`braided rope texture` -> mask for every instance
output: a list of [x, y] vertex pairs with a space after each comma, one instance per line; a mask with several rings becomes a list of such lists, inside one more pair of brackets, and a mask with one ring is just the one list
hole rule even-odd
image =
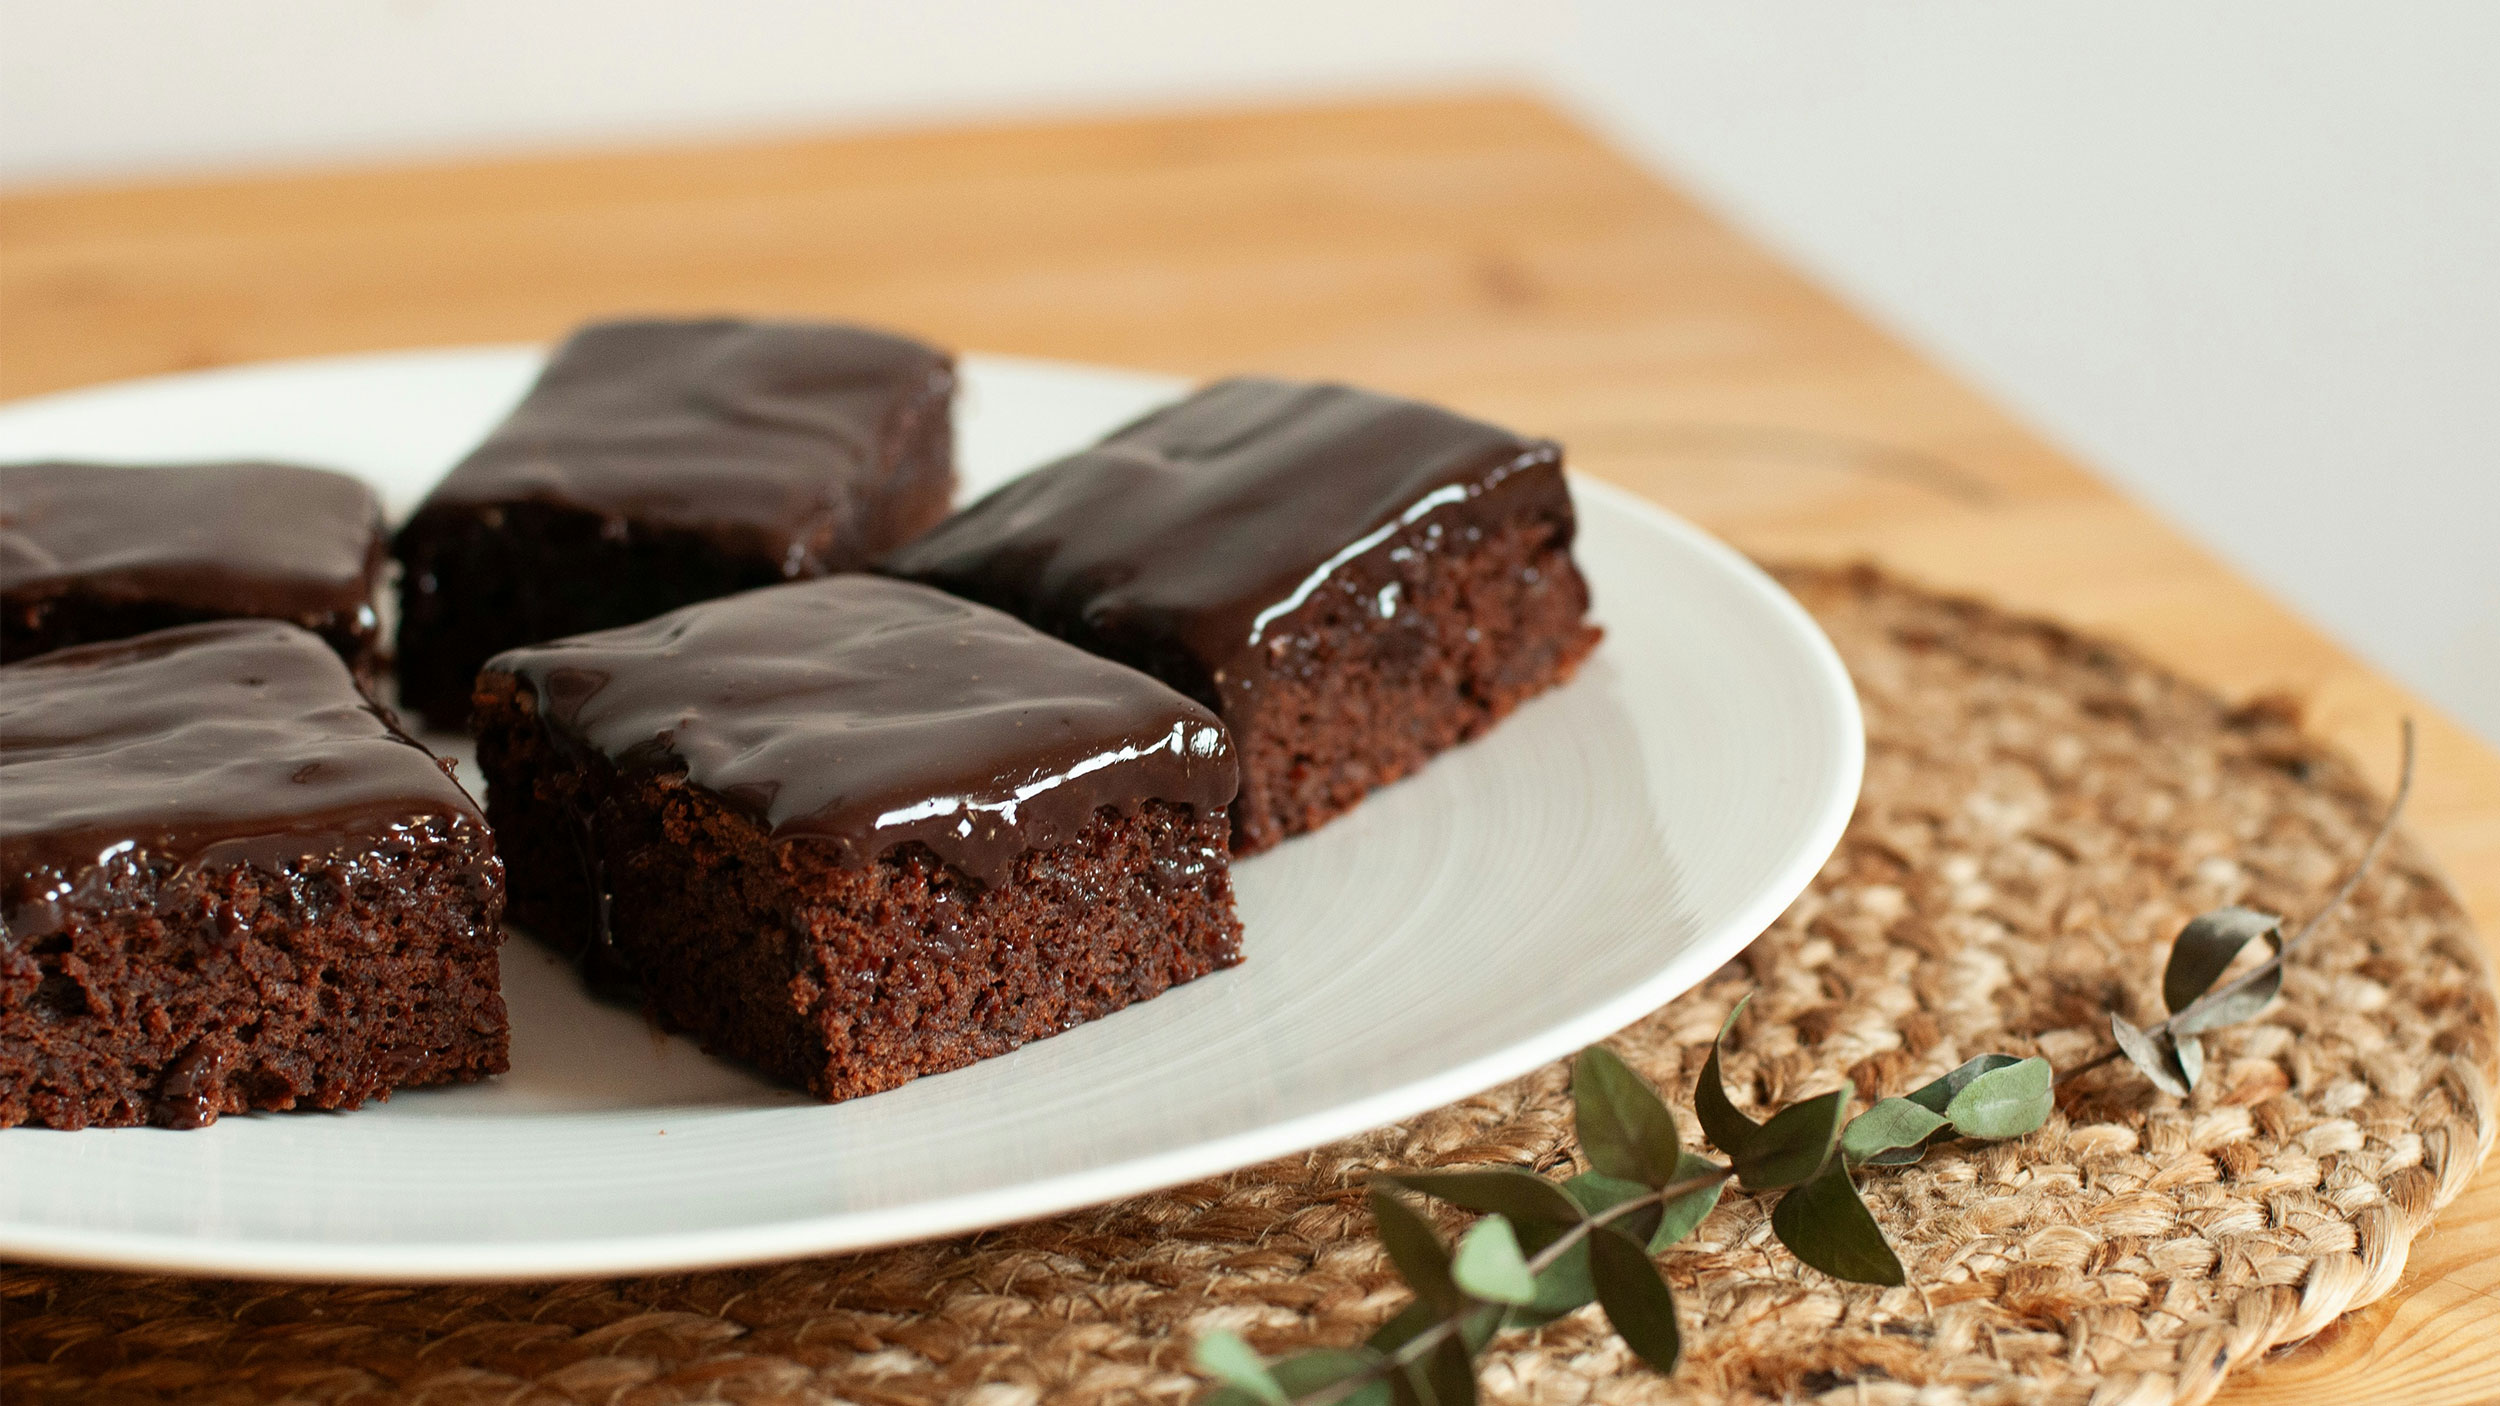
[[[2209, 1036], [2206, 1081], [2182, 1104], [2115, 1064], [2065, 1086], [2049, 1124], [2021, 1143], [1941, 1149], [1918, 1167], [1866, 1176], [1866, 1199], [1899, 1248], [1913, 1286], [1890, 1291], [1839, 1284], [1801, 1267], [1771, 1239], [1765, 1202], [1736, 1193], [1663, 1262], [1682, 1303], [1687, 1360], [1672, 1381], [1640, 1369], [1590, 1309], [1490, 1352], [1485, 1387], [1500, 1402], [2126, 1403], [2200, 1402], [2234, 1369], [2387, 1292], [2433, 1213], [2460, 1191], [2494, 1138], [2495, 1005], [2478, 945], [2454, 898], [2405, 843], [2290, 966], [2283, 998], [2259, 1020]], [[1226, 1326], [1270, 1352], [1355, 1341], [1405, 1302], [1362, 1207], [1371, 1171], [1493, 1162], [1567, 1171], [1572, 1160], [1566, 1079], [1555, 1066], [1469, 1100], [1305, 1155], [1101, 1208], [941, 1243], [766, 1267], [560, 1284], [397, 1287], [250, 1284], [0, 1266], [0, 1397], [14, 1403], [693, 1403], [1182, 1401], [1193, 1334]], [[1808, 893], [1740, 959], [1614, 1041], [1632, 1064], [1684, 1101], [1722, 1013], [1755, 991], [1726, 1063], [1740, 1102], [1785, 1103], [1851, 1082], [1865, 1098], [1900, 1092], [1983, 1050], [2040, 1053], [2065, 1068], [2103, 1049], [2109, 1006], [2150, 1023], [2167, 941], [2194, 912], [2235, 901], [2301, 917], [2318, 907], [2362, 849], [2380, 807], [2346, 763], [2303, 739], [2288, 705], [2228, 706], [2118, 648], [2048, 625], [1919, 592], [1863, 568], [1784, 573], [1848, 658], [1868, 710], [1871, 752], [1864, 798], [1847, 837]]]

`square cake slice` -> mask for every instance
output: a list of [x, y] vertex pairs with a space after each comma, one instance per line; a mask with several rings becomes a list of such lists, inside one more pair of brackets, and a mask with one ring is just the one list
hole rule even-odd
[[62, 650], [0, 669], [0, 1111], [0, 1124], [202, 1126], [222, 1114], [254, 1109], [352, 1108], [400, 1087], [478, 1079], [506, 1068], [506, 1011], [498, 988], [502, 873], [484, 816], [443, 767], [364, 697], [341, 662], [318, 637], [284, 623], [227, 620]]
[[1058, 1033], [1239, 961], [1224, 819], [1237, 779], [1230, 743], [1213, 714], [1144, 675], [1063, 644], [1000, 613], [917, 585], [868, 576], [843, 576], [729, 596], [632, 626], [503, 653], [480, 676], [475, 713], [490, 814], [511, 866], [514, 921], [582, 960], [594, 982], [633, 983], [661, 1022], [830, 1101], [881, 1091]]
[[560, 348], [512, 415], [444, 479], [396, 537], [403, 566], [398, 665], [402, 699], [438, 728], [463, 728], [477, 668], [501, 649], [639, 621], [682, 605], [756, 587], [855, 569], [943, 517], [953, 495], [952, 360], [945, 352], [902, 337], [846, 326], [718, 320], [626, 321], [587, 326]]
[[293, 465], [251, 462], [135, 467], [44, 461], [0, 466], [0, 662], [13, 662], [56, 649], [214, 619], [252, 617], [285, 620], [317, 633], [368, 683], [374, 676], [378, 638], [376, 600], [388, 554], [380, 503], [369, 486], [344, 474]]
[[996, 606], [1081, 646], [1148, 671], [1220, 713], [1243, 761], [1230, 842], [1244, 855], [1321, 824], [1445, 749], [1485, 731], [1526, 698], [1567, 678], [1597, 642], [1587, 588], [1570, 555], [1576, 522], [1557, 447], [1423, 404], [1340, 386], [1239, 378], [1214, 384], [994, 492], [886, 558], [879, 569]]

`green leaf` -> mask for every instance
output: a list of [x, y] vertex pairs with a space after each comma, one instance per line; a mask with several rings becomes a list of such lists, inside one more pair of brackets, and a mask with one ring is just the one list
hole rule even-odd
[[2037, 1056], [1981, 1074], [1955, 1095], [1944, 1116], [1961, 1135], [1988, 1141], [2022, 1137], [2039, 1128], [2053, 1111], [2053, 1071], [2047, 1060]]
[[[1682, 1240], [1693, 1231], [1718, 1203], [1725, 1186], [1724, 1180], [1713, 1182], [1699, 1190], [1688, 1192], [1665, 1204], [1659, 1221], [1646, 1238], [1647, 1247], [1654, 1253]], [[1676, 1180], [1683, 1181], [1722, 1170], [1718, 1165], [1688, 1152], [1679, 1167]]]
[[1951, 1126], [1946, 1117], [1906, 1098], [1886, 1098], [1848, 1122], [1841, 1137], [1843, 1157], [1855, 1164], [1904, 1165], [1916, 1162], [1934, 1135]]
[[1726, 1095], [1720, 1067], [1720, 1044], [1750, 1001], [1749, 994], [1731, 1010], [1713, 1041], [1710, 1054], [1697, 1080], [1695, 1092], [1695, 1111], [1706, 1139], [1714, 1146], [1734, 1158], [1745, 1156], [1759, 1125], [1738, 1110]]
[[1527, 1303], [1507, 1308], [1501, 1327], [1536, 1327], [1575, 1310], [1594, 1300], [1594, 1289], [1590, 1281], [1586, 1245], [1584, 1241], [1570, 1247], [1535, 1276], [1535, 1294]]
[[[2179, 1013], [2208, 992], [2249, 942], [2264, 939], [2279, 951], [2282, 943], [2281, 917], [2234, 905], [2210, 911], [2190, 921], [2174, 941], [2165, 969], [2163, 995], [2170, 1013]], [[2278, 973], [2255, 1006], [2261, 1007], [2281, 985]]]
[[1776, 1235], [1801, 1261], [1837, 1278], [1858, 1283], [1898, 1286], [1905, 1282], [1905, 1273], [1874, 1219], [1860, 1199], [1843, 1159], [1834, 1159], [1819, 1175], [1788, 1192], [1773, 1210], [1772, 1226]]
[[[1577, 1175], [1564, 1183], [1564, 1188], [1590, 1217], [1601, 1215], [1623, 1202], [1651, 1194], [1654, 1188], [1644, 1184], [1607, 1176], [1597, 1171]], [[1631, 1233], [1645, 1237], [1656, 1227], [1661, 1212], [1655, 1205], [1629, 1211], [1609, 1222]]]
[[1599, 1214], [1624, 1201], [1648, 1194], [1654, 1189], [1643, 1183], [1610, 1176], [1601, 1172], [1591, 1171], [1575, 1175], [1562, 1184], [1562, 1188], [1587, 1215]]
[[1457, 1338], [1449, 1338], [1439, 1342], [1425, 1360], [1422, 1385], [1429, 1391], [1430, 1406], [1473, 1406], [1477, 1398], [1474, 1362], [1469, 1348]]
[[2182, 1081], [2190, 1091], [2197, 1085], [2204, 1067], [2204, 1054], [2199, 1036], [2191, 1034], [2183, 1035], [2173, 1034], [2170, 1044]]
[[1592, 1274], [1598, 1298], [1615, 1331], [1638, 1356], [1661, 1373], [1673, 1373], [1680, 1353], [1680, 1333], [1672, 1294], [1645, 1247], [1606, 1228], [1593, 1233], [1589, 1240]]
[[[1323, 1349], [1310, 1350], [1271, 1364], [1272, 1375], [1290, 1399], [1301, 1399], [1338, 1383], [1378, 1370], [1384, 1360], [1380, 1354], [1364, 1349]], [[1350, 1406], [1389, 1406], [1391, 1391], [1385, 1376], [1339, 1399]]]
[[1373, 1186], [1369, 1197], [1383, 1246], [1401, 1276], [1422, 1300], [1444, 1313], [1456, 1311], [1466, 1299], [1451, 1277], [1449, 1256], [1436, 1233], [1418, 1212], [1385, 1187]]
[[1605, 1046], [1591, 1046], [1581, 1051], [1574, 1062], [1571, 1086], [1578, 1140], [1594, 1171], [1657, 1188], [1671, 1179], [1681, 1151], [1680, 1137], [1673, 1115], [1654, 1089]]
[[1538, 1290], [1510, 1222], [1495, 1213], [1482, 1218], [1462, 1236], [1452, 1261], [1451, 1276], [1460, 1289], [1478, 1299], [1510, 1305], [1523, 1305], [1532, 1302]]
[[1289, 1406], [1289, 1394], [1272, 1374], [1262, 1358], [1239, 1337], [1223, 1330], [1214, 1330], [1200, 1336], [1195, 1345], [1194, 1356], [1199, 1367], [1222, 1382], [1272, 1406]]
[[1583, 1219], [1580, 1205], [1558, 1183], [1516, 1167], [1484, 1167], [1435, 1172], [1388, 1174], [1384, 1179], [1418, 1193], [1437, 1198], [1469, 1211], [1502, 1215], [1519, 1225], [1546, 1224], [1567, 1227]]
[[1441, 1320], [1442, 1316], [1430, 1303], [1418, 1298], [1385, 1323], [1366, 1340], [1366, 1346], [1386, 1356], [1392, 1354]]
[[1982, 1075], [2020, 1062], [2018, 1057], [2001, 1053], [1989, 1053], [1976, 1056], [1944, 1075], [1912, 1091], [1905, 1096], [1909, 1101], [1940, 1115], [1944, 1114], [1951, 1101], [1960, 1091]]
[[[2177, 1097], [2184, 1097], [2190, 1092], [2190, 1085], [2173, 1046], [2127, 1020], [2113, 1010], [2110, 1017], [2113, 1034], [2123, 1055], [2160, 1089]], [[2201, 1068], [2201, 1048], [2196, 1057]]]
[[1759, 1128], [1746, 1152], [1733, 1157], [1739, 1182], [1749, 1190], [1773, 1190], [1797, 1185], [1810, 1179], [1830, 1161], [1844, 1122], [1849, 1091], [1839, 1089], [1783, 1110]]

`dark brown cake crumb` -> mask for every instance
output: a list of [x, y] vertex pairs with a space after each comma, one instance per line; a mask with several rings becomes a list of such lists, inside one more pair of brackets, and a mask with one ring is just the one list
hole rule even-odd
[[366, 701], [339, 660], [313, 635], [283, 624], [240, 621], [194, 626], [57, 652], [0, 670], [0, 1008], [0, 1125], [193, 1127], [248, 1109], [353, 1108], [401, 1087], [478, 1079], [506, 1068], [506, 1016], [498, 985], [502, 874], [483, 815], [434, 760]]
[[523, 403], [430, 494], [395, 539], [403, 569], [397, 667], [402, 700], [438, 729], [462, 729], [477, 668], [501, 649], [639, 621], [694, 601], [856, 568], [944, 516], [953, 492], [952, 358], [909, 338], [848, 326], [711, 319], [615, 321], [584, 327], [558, 349]]
[[514, 922], [581, 961], [594, 983], [633, 984], [661, 1022], [829, 1100], [858, 1096], [979, 1060], [1094, 1019], [1240, 960], [1225, 835], [1237, 768], [1215, 717], [1152, 679], [1049, 638], [994, 611], [910, 584], [856, 575], [747, 593], [618, 629], [500, 655], [482, 674], [474, 706], [490, 814], [511, 867]]
[[1569, 553], [1577, 526], [1558, 447], [1420, 403], [1346, 387], [1243, 378], [1217, 382], [997, 491], [884, 558], [877, 569], [994, 605], [1078, 645], [1152, 673], [1221, 714], [1243, 755], [1242, 789], [1233, 807], [1233, 850], [1246, 855], [1321, 824], [1450, 746], [1484, 732], [1529, 696], [1567, 680], [1601, 635], [1586, 619], [1589, 592]]

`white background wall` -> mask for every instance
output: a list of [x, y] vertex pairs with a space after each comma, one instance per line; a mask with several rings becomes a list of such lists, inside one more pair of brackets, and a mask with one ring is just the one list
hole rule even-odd
[[2379, 663], [2500, 742], [2500, 7], [2478, 0], [2369, 5], [2311, 0], [2028, 0], [1056, 0], [0, 0], [0, 183], [19, 185], [878, 123], [1506, 81], [1538, 83], [1997, 395]]

